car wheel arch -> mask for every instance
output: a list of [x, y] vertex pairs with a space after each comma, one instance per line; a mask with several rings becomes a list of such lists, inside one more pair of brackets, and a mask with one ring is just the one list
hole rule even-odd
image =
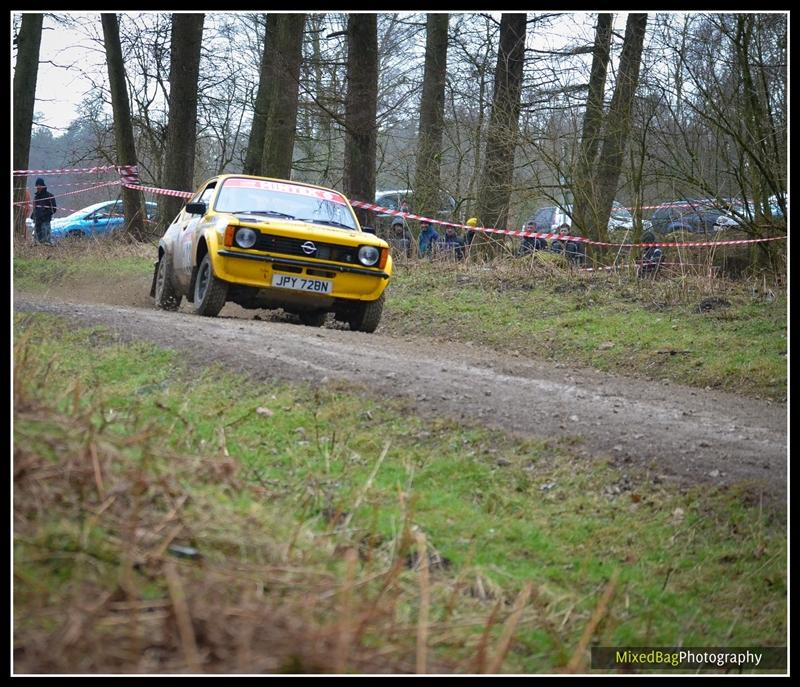
[[194, 294], [199, 267], [205, 256], [209, 252], [205, 237], [200, 236], [195, 251], [194, 259], [192, 265], [191, 279], [190, 280], [187, 296], [187, 300], [194, 303]]

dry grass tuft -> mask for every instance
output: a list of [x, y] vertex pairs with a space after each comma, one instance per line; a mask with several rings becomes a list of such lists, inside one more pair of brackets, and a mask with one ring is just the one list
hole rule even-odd
[[[365, 560], [351, 531], [316, 532], [288, 518], [242, 475], [239, 464], [220, 449], [217, 455], [182, 455], [163, 448], [166, 443], [156, 430], [120, 426], [120, 421], [106, 423], [107, 410], [84, 396], [78, 385], [50, 408], [27, 393], [28, 384], [15, 387], [15, 441], [14, 464], [15, 610], [14, 662], [16, 674], [109, 673], [412, 673], [419, 669], [432, 673], [469, 672], [477, 650], [489, 656], [480, 666], [500, 670], [522, 610], [498, 599], [487, 623], [487, 601], [469, 593], [462, 577], [453, 580], [441, 569], [410, 570], [407, 562], [412, 551], [425, 552], [424, 534], [414, 533], [411, 502], [396, 541], [384, 543]], [[27, 338], [21, 337], [15, 352], [16, 376], [46, 384], [48, 364], [29, 355]], [[434, 599], [449, 599], [448, 621], [439, 620]], [[505, 632], [499, 642], [489, 638], [490, 631]], [[239, 508], [223, 503], [248, 502]]]

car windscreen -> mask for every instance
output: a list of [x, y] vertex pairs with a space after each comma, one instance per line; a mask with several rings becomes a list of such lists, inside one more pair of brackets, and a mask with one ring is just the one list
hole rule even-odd
[[81, 219], [92, 213], [105, 208], [111, 204], [109, 203], [102, 203], [100, 204], [94, 205], [83, 208], [74, 212], [69, 215], [65, 216], [62, 220], [68, 220]]
[[623, 206], [615, 203], [612, 208], [611, 213], [611, 218], [617, 220], [625, 222], [632, 222], [633, 218], [629, 210]]
[[275, 217], [353, 230], [357, 229], [356, 219], [342, 195], [325, 189], [297, 185], [285, 182], [242, 178], [232, 178], [224, 181], [218, 193], [214, 207], [217, 212], [226, 212], [234, 214], [252, 214], [267, 217]]

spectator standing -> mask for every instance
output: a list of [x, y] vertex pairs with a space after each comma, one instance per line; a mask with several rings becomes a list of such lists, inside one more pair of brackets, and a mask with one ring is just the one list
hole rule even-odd
[[[586, 250], [585, 243], [581, 241], [567, 241], [565, 247], [566, 255], [570, 263], [580, 267], [586, 264]], [[575, 232], [567, 232], [571, 234]]]
[[51, 229], [50, 222], [57, 209], [55, 197], [47, 190], [45, 182], [42, 178], [37, 178], [35, 182], [36, 191], [33, 200], [33, 207], [31, 218], [34, 222], [34, 230], [36, 242], [41, 244], [52, 245], [51, 238]]
[[405, 222], [402, 218], [398, 217], [393, 220], [389, 233], [388, 242], [395, 253], [407, 257], [411, 257], [413, 245], [413, 238]]
[[[466, 235], [466, 245], [470, 246], [473, 241], [475, 236], [478, 232], [467, 228]], [[477, 227], [480, 223], [476, 217], [472, 217], [467, 220], [466, 224], [470, 227]]]
[[565, 223], [558, 227], [557, 234], [559, 235], [550, 242], [550, 250], [555, 253], [565, 253], [565, 242], [562, 237], [568, 235], [570, 227], [568, 223]]
[[[547, 242], [544, 238], [538, 237], [524, 237], [521, 246], [521, 253], [524, 254], [533, 252], [546, 250], [548, 246]], [[534, 225], [529, 225], [524, 228], [530, 231], [538, 232], [538, 228]]]
[[[642, 254], [639, 275], [643, 277], [655, 275], [663, 261], [663, 252], [661, 248], [657, 246], [647, 246]], [[646, 231], [641, 238], [641, 244], [656, 243], [655, 235], [650, 231]]]
[[457, 260], [463, 259], [465, 255], [465, 243], [464, 238], [460, 237], [453, 226], [446, 226], [444, 236], [441, 242], [442, 249], [448, 257], [453, 257]]
[[440, 239], [439, 233], [435, 230], [430, 222], [424, 219], [421, 223], [421, 231], [419, 237], [419, 253], [421, 257], [432, 253], [435, 245]]

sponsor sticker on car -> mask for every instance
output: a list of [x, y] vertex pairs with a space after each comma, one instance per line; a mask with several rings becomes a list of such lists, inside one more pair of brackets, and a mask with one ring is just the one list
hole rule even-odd
[[346, 201], [341, 195], [327, 190], [294, 185], [268, 180], [263, 180], [244, 178], [234, 178], [226, 181], [225, 185], [230, 187], [260, 189], [265, 190], [313, 197], [337, 203], [342, 205], [346, 205]]
[[323, 293], [328, 294], [332, 292], [334, 283], [330, 280], [318, 279], [311, 279], [278, 274], [274, 274], [272, 280], [273, 287], [304, 291], [315, 293]]

